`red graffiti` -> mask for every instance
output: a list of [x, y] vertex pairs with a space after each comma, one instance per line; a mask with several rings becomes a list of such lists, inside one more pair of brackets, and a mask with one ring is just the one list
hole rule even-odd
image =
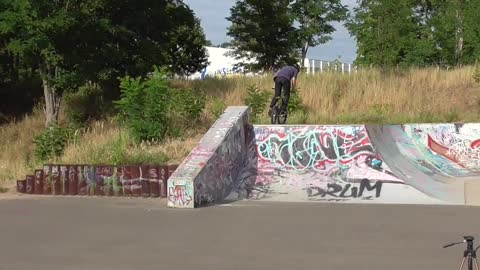
[[188, 205], [189, 205], [192, 200], [192, 196], [185, 185], [175, 185], [174, 187], [170, 187], [169, 190], [169, 200], [175, 204], [183, 206]]
[[431, 150], [452, 161], [463, 167], [465, 167], [458, 159], [456, 156], [455, 152], [437, 142], [429, 135], [428, 136], [428, 146]]

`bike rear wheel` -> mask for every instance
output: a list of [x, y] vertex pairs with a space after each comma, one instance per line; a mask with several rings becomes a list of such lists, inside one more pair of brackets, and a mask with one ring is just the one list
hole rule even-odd
[[285, 124], [287, 120], [288, 115], [286, 111], [281, 111], [283, 112], [279, 112], [277, 119], [277, 120], [279, 124]]
[[271, 124], [277, 124], [278, 120], [278, 111], [277, 106], [273, 106], [272, 109], [271, 120]]

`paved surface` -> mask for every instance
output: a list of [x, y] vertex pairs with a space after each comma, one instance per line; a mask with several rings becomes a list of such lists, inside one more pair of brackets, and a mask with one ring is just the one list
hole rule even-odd
[[31, 197], [27, 199], [0, 200], [0, 270], [31, 269], [44, 270], [110, 269], [114, 270], [133, 269], [200, 269], [273, 269], [277, 270], [318, 269], [457, 269], [464, 246], [441, 249], [442, 244], [455, 241], [465, 234], [480, 236], [480, 208], [462, 206], [374, 205], [343, 204], [242, 202], [192, 210], [165, 209], [166, 201], [134, 199], [97, 198], [41, 198]]

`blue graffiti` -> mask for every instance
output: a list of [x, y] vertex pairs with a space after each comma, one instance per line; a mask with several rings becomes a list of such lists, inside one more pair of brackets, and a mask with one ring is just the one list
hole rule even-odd
[[318, 171], [325, 171], [327, 164], [332, 164], [341, 169], [347, 169], [356, 156], [362, 155], [373, 156], [375, 155], [373, 148], [366, 134], [365, 130], [346, 135], [344, 130], [333, 128], [326, 129], [308, 130], [304, 132], [286, 131], [286, 136], [282, 137], [277, 134], [272, 134], [265, 140], [258, 144], [258, 152], [259, 156], [273, 163], [277, 167], [302, 171], [312, 169]]

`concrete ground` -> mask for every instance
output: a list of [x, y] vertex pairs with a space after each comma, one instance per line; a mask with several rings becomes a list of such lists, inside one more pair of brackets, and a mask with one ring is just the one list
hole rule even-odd
[[480, 208], [470, 207], [335, 204], [309, 203], [274, 203], [244, 202], [193, 210], [175, 210], [165, 208], [165, 201], [155, 200], [115, 198], [55, 198], [24, 197], [0, 200], [0, 270], [30, 269], [43, 270], [72, 270], [83, 269], [87, 270], [193, 269], [197, 270], [262, 269], [288, 270], [311, 269], [436, 269], [458, 269], [464, 246], [442, 249], [443, 244], [459, 240], [466, 233], [480, 238]]

